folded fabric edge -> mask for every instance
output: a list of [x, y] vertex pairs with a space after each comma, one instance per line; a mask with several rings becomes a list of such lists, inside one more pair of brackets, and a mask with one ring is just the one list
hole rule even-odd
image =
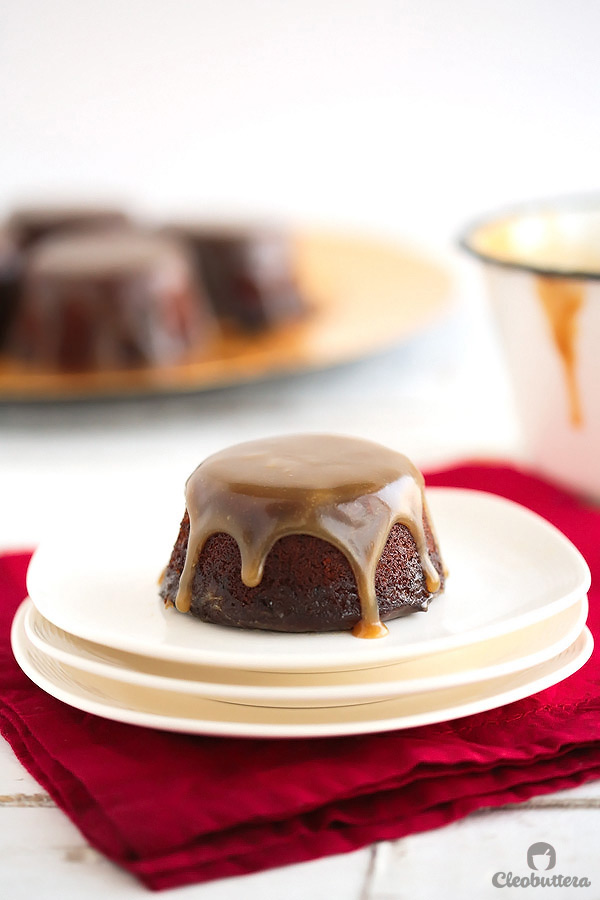
[[[396, 807], [390, 822], [386, 816], [373, 820], [367, 810], [367, 821], [348, 821], [352, 816], [343, 803], [301, 814], [279, 823], [252, 823], [217, 834], [209, 841], [205, 835], [199, 837], [199, 844], [171, 851], [163, 856], [140, 860], [111, 820], [77, 779], [46, 753], [18, 719], [4, 713], [0, 717], [0, 729], [23, 764], [50, 794], [90, 842], [108, 857], [142, 879], [150, 887], [157, 889], [151, 882], [165, 880], [164, 887], [188, 883], [180, 872], [194, 869], [193, 881], [224, 877], [222, 867], [232, 874], [240, 874], [275, 865], [262, 857], [265, 852], [274, 854], [278, 865], [284, 865], [285, 848], [292, 844], [287, 863], [340, 852], [348, 852], [375, 840], [389, 839], [436, 825], [418, 825], [418, 821], [432, 811], [424, 809], [411, 816], [409, 824], [403, 827], [401, 813]], [[498, 805], [582, 783], [600, 775], [595, 759], [585, 760], [586, 751], [597, 757], [598, 744], [591, 743], [588, 748], [578, 746], [546, 761], [553, 768], [560, 767], [561, 772], [553, 777], [531, 778], [535, 771], [540, 772], [540, 758], [535, 759], [530, 765], [510, 766], [512, 783], [500, 792], [477, 794], [477, 787], [491, 772], [486, 764], [479, 773], [471, 767], [452, 778], [440, 771], [429, 779], [422, 773], [416, 784], [418, 789], [434, 792], [436, 778], [443, 778], [446, 798], [450, 781], [456, 780], [464, 808], [460, 809], [457, 797], [444, 804], [451, 811], [435, 824], [439, 825], [486, 805]], [[401, 794], [409, 785], [404, 784], [389, 791], [385, 786], [371, 795], [351, 797], [346, 805], [360, 806], [384, 799], [383, 810], [390, 807], [385, 800]], [[227, 847], [238, 843], [250, 845], [246, 852], [231, 854]], [[88, 808], [95, 825], [90, 828], [81, 816], [81, 808]], [[48, 773], [55, 765], [60, 768], [60, 778]], [[256, 843], [260, 846], [260, 861], [256, 860]], [[98, 831], [98, 813], [103, 827]], [[442, 809], [435, 803], [430, 809]], [[196, 857], [190, 864], [190, 855]]]
[[430, 778], [416, 778], [393, 789], [382, 788], [368, 796], [350, 797], [346, 803], [332, 802], [310, 812], [300, 812], [278, 821], [253, 821], [237, 827], [221, 831], [212, 836], [202, 835], [193, 843], [145, 861], [144, 865], [166, 869], [170, 864], [177, 868], [183, 859], [194, 853], [197, 864], [233, 856], [231, 848], [236, 847], [235, 856], [245, 855], [239, 848], [244, 844], [252, 851], [256, 845], [279, 852], [278, 847], [286, 842], [291, 833], [295, 841], [300, 834], [325, 835], [338, 832], [365, 829], [387, 822], [394, 823], [419, 816], [424, 812], [439, 805], [467, 802], [477, 805], [479, 796], [502, 798], [504, 790], [515, 794], [522, 788], [539, 784], [541, 793], [548, 789], [544, 786], [563, 776], [575, 777], [579, 773], [590, 772], [600, 767], [598, 744], [587, 747], [572, 747], [558, 759], [548, 759], [542, 764], [497, 766], [495, 770], [472, 768], [461, 773], [441, 772]]
[[[407, 793], [417, 784], [421, 796], [440, 778], [444, 779], [446, 796], [451, 785], [467, 781], [460, 789], [461, 794], [470, 789], [469, 780], [475, 780], [475, 791], [480, 790], [491, 772], [496, 780], [507, 777], [510, 785], [522, 779], [522, 773], [530, 771], [535, 766], [538, 771], [555, 768], [561, 757], [572, 755], [574, 750], [583, 756], [586, 747], [595, 746], [593, 742], [575, 741], [561, 747], [554, 745], [525, 759], [505, 757], [502, 767], [487, 761], [462, 763], [449, 772], [447, 765], [421, 763], [408, 772], [364, 785], [360, 791], [344, 796], [335, 795], [327, 803], [295, 810], [295, 818], [311, 823], [312, 830], [327, 828], [330, 811], [333, 818], [351, 819], [357, 809], [362, 816], [365, 803], [372, 805], [377, 801]], [[7, 705], [0, 717], [0, 726], [21, 761], [81, 829], [85, 829], [85, 810], [93, 818], [101, 817], [102, 852], [121, 863], [128, 859], [133, 860], [139, 855], [107, 812], [74, 774], [63, 767], [29, 730], [17, 713]], [[224, 849], [231, 838], [242, 841], [245, 830], [254, 835], [262, 828], [266, 829], [260, 840], [268, 842], [273, 839], [268, 835], [273, 827], [273, 820], [257, 818], [249, 822], [243, 822], [216, 833], [199, 835], [204, 853], [214, 856], [217, 845]], [[88, 836], [96, 845], [100, 843], [97, 828], [92, 828]], [[166, 848], [165, 859], [171, 852], [178, 853], [180, 848]], [[411, 797], [410, 808], [415, 809], [415, 799]]]
[[[0, 712], [0, 733], [10, 745], [18, 760], [49, 795], [91, 844], [110, 859], [122, 865], [127, 857], [133, 858], [135, 854], [123, 833], [98, 805], [83, 783], [71, 772], [47, 752], [9, 707], [4, 707]], [[85, 809], [92, 811], [95, 817], [99, 813], [103, 827], [100, 833], [87, 827], [85, 818], [82, 822], [82, 813]], [[123, 850], [129, 846], [128, 854]]]
[[600, 765], [586, 770], [578, 769], [571, 773], [565, 772], [541, 784], [535, 781], [520, 785], [513, 790], [487, 794], [432, 806], [406, 824], [396, 818], [378, 823], [375, 831], [373, 826], [341, 827], [329, 832], [325, 844], [320, 833], [306, 833], [288, 843], [283, 842], [274, 847], [260, 845], [243, 854], [232, 854], [226, 858], [202, 863], [190, 861], [187, 853], [182, 853], [179, 859], [173, 858], [163, 869], [159, 860], [148, 860], [125, 866], [151, 890], [158, 891], [230, 877], [240, 876], [353, 851], [377, 842], [400, 839], [408, 835], [442, 827], [479, 810], [497, 808], [507, 804], [524, 802], [532, 797], [575, 787], [600, 777]]

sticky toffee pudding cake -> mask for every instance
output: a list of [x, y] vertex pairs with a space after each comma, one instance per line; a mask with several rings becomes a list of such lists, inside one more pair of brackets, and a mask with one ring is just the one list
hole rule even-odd
[[371, 441], [335, 435], [292, 435], [248, 442], [224, 450], [203, 461], [186, 483], [186, 509], [172, 554], [161, 580], [160, 594], [166, 606], [214, 624], [287, 632], [318, 632], [350, 630], [359, 637], [381, 637], [388, 631], [383, 621], [428, 608], [431, 599], [443, 590], [445, 576], [442, 560], [426, 503], [423, 476], [405, 456]]
[[191, 223], [167, 226], [166, 232], [186, 244], [195, 262], [198, 274], [205, 287], [216, 315], [223, 322], [246, 333], [261, 332], [301, 318], [307, 311], [307, 305], [296, 284], [291, 237], [283, 230], [273, 227], [220, 227]]
[[22, 279], [22, 293], [5, 341], [6, 352], [27, 362], [65, 371], [116, 369], [146, 365], [168, 365], [179, 361], [187, 352], [210, 339], [213, 333], [213, 317], [194, 277], [188, 258], [175, 243], [135, 230], [107, 231], [75, 235], [62, 235], [40, 241], [28, 254]]
[[285, 229], [272, 225], [230, 225], [202, 222], [145, 225], [118, 208], [89, 205], [37, 205], [16, 207], [0, 227], [0, 352], [11, 366], [38, 374], [81, 373], [192, 365], [216, 352], [226, 359], [251, 339], [261, 340], [266, 334], [301, 320], [311, 309], [297, 282], [295, 241]]

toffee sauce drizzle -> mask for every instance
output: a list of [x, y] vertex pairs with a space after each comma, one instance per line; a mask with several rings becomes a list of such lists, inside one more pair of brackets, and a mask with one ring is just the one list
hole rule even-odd
[[553, 339], [564, 369], [571, 424], [575, 427], [581, 427], [583, 423], [582, 407], [576, 372], [576, 352], [577, 320], [584, 301], [584, 292], [582, 284], [577, 281], [538, 276], [536, 283], [538, 294], [549, 323]]
[[394, 523], [406, 524], [416, 544], [429, 593], [440, 589], [440, 578], [429, 556], [423, 525], [425, 505], [423, 476], [404, 455], [367, 440], [331, 435], [292, 435], [248, 442], [224, 450], [206, 459], [192, 474], [186, 484], [186, 505], [190, 520], [188, 548], [175, 603], [177, 610], [188, 613], [191, 605], [191, 589], [196, 563], [208, 536], [224, 531], [236, 540], [241, 553], [241, 579], [248, 588], [260, 584], [267, 555], [275, 542], [285, 535], [306, 534], [325, 540], [338, 548], [346, 556], [356, 580], [363, 618], [352, 631], [358, 637], [381, 637], [388, 631], [380, 620], [375, 590], [375, 569]]

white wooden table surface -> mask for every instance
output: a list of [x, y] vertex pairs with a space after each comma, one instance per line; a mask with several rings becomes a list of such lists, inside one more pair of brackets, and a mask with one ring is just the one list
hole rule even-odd
[[[474, 273], [462, 264], [458, 271], [457, 305], [433, 328], [391, 352], [339, 369], [182, 399], [47, 407], [0, 407], [0, 548], [29, 548], [75, 508], [93, 476], [94, 490], [135, 495], [148, 485], [179, 502], [185, 477], [208, 452], [233, 442], [270, 433], [305, 430], [337, 431], [362, 435], [396, 446], [423, 468], [471, 456], [522, 458], [518, 434], [503, 370]], [[555, 888], [560, 897], [600, 898], [600, 856], [596, 850], [600, 819], [600, 781], [572, 791], [548, 795], [519, 806], [478, 813], [444, 828], [345, 855], [249, 876], [179, 889], [166, 895], [194, 900], [252, 900], [265, 897], [289, 900], [382, 900], [497, 897], [491, 878], [496, 870], [527, 874], [526, 851], [533, 842], [546, 841], [557, 849], [557, 872], [589, 877], [591, 888]], [[9, 747], [0, 741], [0, 898], [38, 898], [131, 900], [146, 893], [142, 886], [89, 847], [66, 817], [16, 761]]]

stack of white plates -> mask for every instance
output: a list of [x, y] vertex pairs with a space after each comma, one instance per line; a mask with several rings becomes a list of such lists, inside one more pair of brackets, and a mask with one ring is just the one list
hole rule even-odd
[[592, 653], [593, 640], [585, 624], [590, 573], [581, 555], [561, 533], [536, 515], [511, 502], [482, 492], [429, 488], [428, 499], [449, 574], [445, 594], [434, 601], [427, 613], [416, 613], [389, 623], [389, 636], [375, 640], [360, 640], [347, 633], [293, 635], [241, 630], [206, 624], [161, 605], [156, 579], [168, 556], [175, 536], [172, 522], [123, 516], [120, 521], [98, 520], [43, 543], [34, 555], [28, 575], [28, 596], [15, 616], [12, 637], [14, 655], [25, 673], [48, 693], [77, 708], [116, 720], [183, 732], [241, 736], [292, 737], [336, 735], [382, 731], [442, 721], [504, 705], [558, 683], [581, 667]]

